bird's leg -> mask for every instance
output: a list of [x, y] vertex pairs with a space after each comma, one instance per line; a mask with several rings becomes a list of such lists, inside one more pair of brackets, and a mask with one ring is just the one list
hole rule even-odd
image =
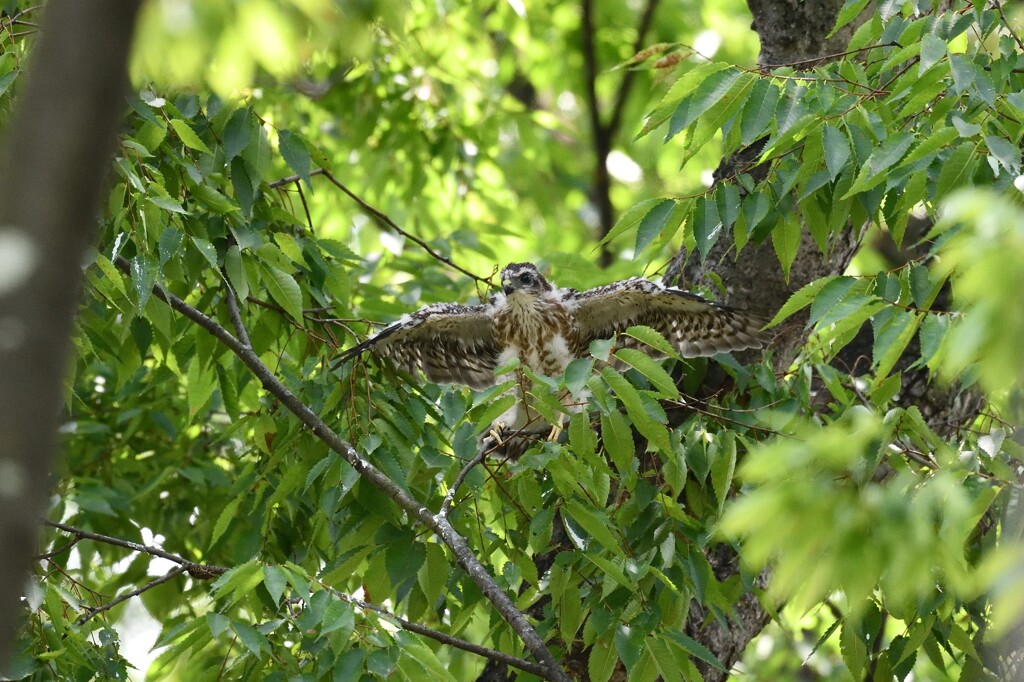
[[504, 442], [501, 433], [505, 431], [505, 424], [501, 421], [497, 421], [492, 423], [491, 427], [488, 433], [489, 436], [498, 447], [504, 447]]
[[546, 439], [549, 442], [558, 442], [559, 439], [564, 429], [563, 430], [562, 420], [560, 420], [553, 425]]

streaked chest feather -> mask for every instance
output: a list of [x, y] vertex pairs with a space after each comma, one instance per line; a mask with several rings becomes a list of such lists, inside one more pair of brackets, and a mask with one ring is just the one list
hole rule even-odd
[[549, 376], [557, 376], [563, 373], [567, 365], [575, 357], [571, 354], [573, 329], [568, 313], [560, 302], [547, 297], [532, 297], [513, 295], [508, 298], [507, 303], [495, 316], [495, 332], [499, 346], [503, 348], [499, 365], [516, 356], [534, 371]]

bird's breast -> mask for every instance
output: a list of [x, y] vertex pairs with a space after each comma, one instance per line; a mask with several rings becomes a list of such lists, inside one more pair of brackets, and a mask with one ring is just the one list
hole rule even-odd
[[507, 305], [496, 313], [494, 327], [496, 337], [502, 350], [502, 363], [516, 357], [535, 372], [549, 376], [560, 376], [573, 357], [570, 350], [573, 346], [571, 341], [572, 327], [568, 311], [557, 301], [536, 298], [520, 302], [510, 297]]

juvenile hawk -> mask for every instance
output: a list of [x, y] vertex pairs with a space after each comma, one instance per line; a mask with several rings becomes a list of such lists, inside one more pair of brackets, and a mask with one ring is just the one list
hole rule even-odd
[[[341, 355], [341, 363], [369, 348], [410, 372], [420, 369], [431, 382], [464, 384], [476, 389], [488, 388], [506, 377], [496, 377], [494, 370], [516, 357], [535, 373], [559, 377], [574, 358], [588, 357], [591, 341], [611, 338], [633, 325], [646, 325], [659, 331], [684, 357], [710, 356], [722, 352], [762, 347], [759, 329], [765, 321], [745, 311], [713, 303], [691, 293], [640, 278], [633, 278], [580, 292], [574, 289], [554, 287], [532, 263], [511, 263], [501, 273], [502, 291], [484, 304], [468, 306], [449, 303], [428, 305], [396, 322]], [[527, 395], [529, 388], [519, 382], [517, 406], [494, 422], [505, 430], [518, 430], [534, 420]], [[629, 336], [619, 336], [618, 345], [640, 349], [656, 358], [665, 356]]]

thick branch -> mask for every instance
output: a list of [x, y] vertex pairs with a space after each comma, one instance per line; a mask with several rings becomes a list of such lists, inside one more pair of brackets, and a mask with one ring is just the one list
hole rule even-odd
[[[608, 122], [602, 121], [600, 101], [597, 92], [597, 81], [599, 70], [595, 42], [596, 29], [593, 0], [582, 0], [581, 11], [581, 47], [584, 64], [584, 84], [594, 152], [594, 175], [590, 198], [597, 208], [599, 219], [599, 234], [602, 239], [611, 231], [615, 222], [614, 208], [611, 201], [611, 178], [606, 164], [612, 145], [620, 126], [625, 105], [637, 73], [629, 69], [625, 71], [615, 96]], [[633, 55], [641, 51], [659, 0], [648, 0], [638, 23], [636, 36], [633, 47]], [[613, 255], [607, 245], [601, 245], [600, 264], [604, 267], [610, 265]]]
[[[214, 320], [170, 293], [154, 286], [153, 292], [156, 297], [211, 334], [240, 359], [261, 382], [264, 388], [276, 398], [332, 450], [340, 455], [365, 479], [380, 490], [399, 506], [432, 531], [452, 552], [461, 566], [522, 640], [527, 648], [545, 668], [547, 679], [568, 682], [568, 677], [531, 624], [499, 586], [474, 554], [465, 540], [443, 516], [433, 514], [421, 503], [363, 457], [354, 447], [344, 440], [289, 390], [263, 363], [250, 347], [239, 340]], [[125, 272], [129, 271], [128, 262], [119, 258], [117, 264]]]
[[0, 148], [0, 368], [0, 520], [0, 634], [0, 668], [5, 664], [14, 628], [22, 610], [18, 602], [36, 543], [37, 517], [45, 510], [61, 400], [62, 382], [70, 349], [71, 320], [78, 304], [84, 254], [93, 239], [95, 219], [122, 109], [127, 80], [125, 66], [139, 0], [50, 0], [43, 14], [41, 34], [24, 77], [25, 85]]

